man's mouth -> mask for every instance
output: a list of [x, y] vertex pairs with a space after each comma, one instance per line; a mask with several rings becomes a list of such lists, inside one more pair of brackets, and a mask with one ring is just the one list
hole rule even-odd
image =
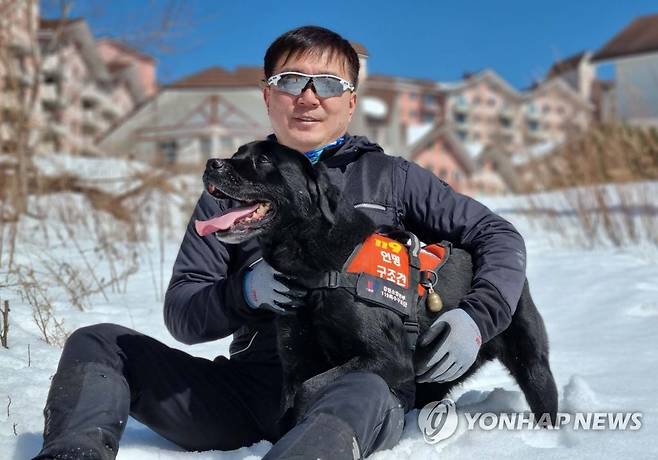
[[305, 116], [297, 116], [293, 119], [299, 122], [310, 123], [322, 121], [318, 119], [313, 117]]
[[220, 214], [207, 220], [195, 220], [195, 228], [198, 234], [202, 237], [213, 233], [233, 231], [231, 232], [246, 231], [258, 227], [265, 222], [272, 211], [272, 204], [268, 201], [244, 201], [228, 195], [212, 184], [208, 184], [207, 191], [216, 198], [231, 198], [241, 203], [242, 205], [228, 209]]

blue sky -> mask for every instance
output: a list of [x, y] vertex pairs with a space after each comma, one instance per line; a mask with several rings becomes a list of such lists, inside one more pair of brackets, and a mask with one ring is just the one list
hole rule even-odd
[[[596, 50], [637, 16], [658, 13], [658, 0], [532, 1], [379, 1], [313, 0], [309, 1], [201, 0], [178, 1], [76, 0], [69, 15], [86, 17], [95, 35], [112, 35], [138, 41], [158, 59], [158, 78], [166, 83], [211, 66], [220, 66], [231, 69], [238, 65], [262, 65], [262, 57], [269, 43], [284, 31], [300, 25], [315, 24], [331, 28], [347, 38], [361, 43], [370, 51], [369, 72], [447, 81], [459, 79], [465, 71], [476, 71], [489, 66], [518, 88], [527, 87], [535, 79], [542, 77], [554, 61], [585, 49]], [[150, 41], [143, 38], [165, 18], [172, 18], [175, 26], [164, 41]], [[43, 1], [44, 16], [52, 16], [57, 10], [55, 0]], [[166, 14], [166, 5], [175, 6]]]

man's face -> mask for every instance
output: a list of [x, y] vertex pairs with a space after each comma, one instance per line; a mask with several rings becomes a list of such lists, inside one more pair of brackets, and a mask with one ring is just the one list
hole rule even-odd
[[[339, 96], [322, 98], [316, 95], [310, 84], [298, 97], [278, 90], [275, 86], [263, 88], [264, 98], [273, 130], [279, 143], [303, 152], [328, 144], [345, 133], [356, 105], [356, 96], [355, 92], [345, 91]], [[295, 71], [307, 74], [331, 74], [351, 82], [343, 57], [332, 56], [328, 51], [319, 56], [312, 53], [290, 56], [285, 63], [283, 57], [275, 67], [274, 74], [289, 71]]]

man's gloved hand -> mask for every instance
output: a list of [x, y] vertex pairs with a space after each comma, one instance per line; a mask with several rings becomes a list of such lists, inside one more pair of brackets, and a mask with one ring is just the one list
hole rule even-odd
[[475, 361], [482, 342], [480, 330], [471, 317], [463, 309], [457, 308], [448, 311], [439, 316], [426, 332], [420, 337], [414, 357], [415, 363], [416, 381], [420, 383], [445, 382], [453, 381], [465, 373]]
[[292, 313], [305, 305], [304, 299], [307, 293], [306, 289], [295, 283], [294, 279], [286, 276], [275, 270], [261, 258], [252, 264], [243, 273], [243, 292], [247, 305], [254, 309], [265, 309], [278, 314], [287, 314]]

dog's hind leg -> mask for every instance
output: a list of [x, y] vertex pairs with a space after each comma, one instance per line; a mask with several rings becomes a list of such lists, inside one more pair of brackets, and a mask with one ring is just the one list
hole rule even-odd
[[555, 424], [557, 419], [558, 399], [557, 388], [552, 373], [548, 364], [548, 356], [543, 356], [539, 357], [533, 357], [531, 362], [524, 359], [505, 359], [500, 361], [508, 368], [522, 390], [537, 422], [546, 413], [550, 418], [550, 424]]
[[549, 415], [551, 424], [555, 424], [558, 410], [558, 397], [557, 388], [549, 364], [549, 351], [548, 340], [543, 321], [529, 294], [528, 286], [526, 281], [521, 299], [509, 328], [501, 334], [502, 345], [497, 355], [500, 360], [508, 369], [519, 385], [537, 421], [545, 414]]

